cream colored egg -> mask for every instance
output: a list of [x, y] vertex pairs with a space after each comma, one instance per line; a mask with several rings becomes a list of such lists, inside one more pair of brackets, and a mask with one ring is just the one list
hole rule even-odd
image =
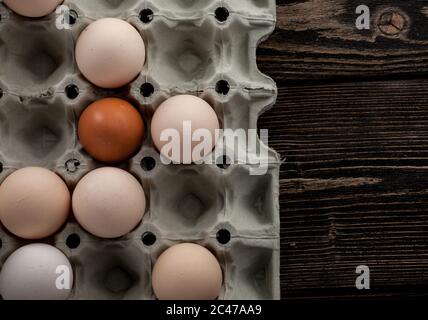
[[214, 300], [220, 295], [223, 279], [222, 270], [218, 261], [214, 255], [207, 249], [199, 245], [191, 243], [183, 243], [171, 247], [160, 255], [153, 269], [152, 276], [152, 284], [154, 292], [158, 299], [163, 300]]
[[140, 183], [129, 173], [121, 169], [109, 167], [93, 170], [81, 179], [77, 185], [72, 196], [72, 205], [74, 214], [79, 224], [87, 231], [96, 236], [103, 238], [115, 238], [123, 236], [133, 230], [141, 221], [145, 212], [146, 203], [144, 191]]
[[151, 124], [151, 132], [153, 141], [156, 147], [163, 157], [177, 163], [184, 163], [188, 164], [200, 161], [211, 153], [217, 141], [216, 131], [220, 126], [218, 118], [212, 107], [205, 101], [198, 97], [190, 95], [179, 95], [171, 98], [162, 103], [155, 112]]
[[47, 15], [53, 12], [57, 7], [57, 6], [63, 2], [63, 0], [4, 0], [4, 4], [5, 4], [13, 11], [20, 15], [32, 18], [39, 18]]
[[79, 36], [76, 47], [75, 52], [77, 64], [81, 72], [90, 82], [99, 87], [112, 89], [124, 86], [131, 82], [139, 75], [143, 68], [145, 61], [145, 44], [139, 32], [130, 24], [120, 19], [112, 18], [104, 18], [91, 23]]
[[0, 221], [10, 232], [20, 237], [27, 239], [41, 239], [52, 235], [60, 229], [65, 223], [70, 212], [71, 204], [71, 198], [70, 193], [65, 183], [58, 175], [44, 168], [32, 167], [28, 167], [16, 171], [6, 178], [0, 187]]

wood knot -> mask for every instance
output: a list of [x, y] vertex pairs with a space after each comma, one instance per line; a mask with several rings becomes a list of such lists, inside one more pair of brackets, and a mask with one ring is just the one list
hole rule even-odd
[[407, 19], [406, 15], [402, 12], [398, 10], [389, 10], [380, 14], [378, 18], [377, 24], [379, 29], [381, 33], [387, 36], [397, 36], [401, 34], [405, 30], [407, 23]]

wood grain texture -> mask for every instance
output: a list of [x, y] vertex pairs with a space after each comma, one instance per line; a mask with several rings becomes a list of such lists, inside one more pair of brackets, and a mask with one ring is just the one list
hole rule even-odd
[[[302, 0], [298, 1], [284, 0], [278, 0], [277, 12], [278, 18], [277, 29], [270, 39], [259, 48], [259, 59], [264, 71], [268, 73], [276, 79], [293, 82], [298, 81], [334, 79], [349, 80], [373, 78], [382, 79], [387, 79], [392, 76], [404, 78], [413, 77], [422, 77], [428, 75], [428, 0], [393, 1], [371, 0], [364, 1], [358, 0]], [[379, 27], [382, 13], [395, 12], [401, 15], [406, 20], [401, 33], [391, 36], [384, 35]], [[355, 11], [360, 4], [366, 4], [371, 10], [371, 30], [357, 30], [355, 23], [358, 16]]]
[[[357, 1], [314, 0], [310, 1], [279, 1], [278, 31], [259, 49], [259, 65], [262, 71], [272, 76], [278, 82], [279, 94], [277, 105], [261, 117], [258, 127], [270, 129], [270, 145], [286, 159], [281, 171], [281, 275], [282, 297], [286, 299], [325, 299], [330, 298], [375, 299], [387, 297], [428, 296], [428, 30], [427, 1], [390, 1], [391, 5], [382, 8], [403, 8], [411, 22], [411, 29], [405, 35], [394, 38], [381, 37], [374, 31], [361, 35], [352, 26]], [[369, 266], [371, 271], [371, 290], [360, 291], [355, 288], [356, 267], [363, 264]], [[382, 1], [365, 1], [369, 6]]]

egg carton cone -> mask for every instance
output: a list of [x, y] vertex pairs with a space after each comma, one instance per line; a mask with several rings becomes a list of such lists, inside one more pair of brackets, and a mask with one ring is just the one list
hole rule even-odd
[[[42, 241], [61, 249], [70, 260], [74, 269], [75, 282], [70, 299], [156, 299], [151, 286], [151, 274], [154, 263], [163, 251], [174, 244], [193, 241], [210, 249], [220, 262], [224, 277], [224, 284], [219, 299], [279, 299], [279, 176], [280, 156], [257, 136], [256, 145], [237, 152], [229, 140], [224, 142], [225, 150], [232, 150], [232, 166], [219, 166], [215, 162], [199, 165], [164, 165], [150, 135], [150, 125], [153, 114], [163, 101], [178, 94], [189, 94], [199, 96], [210, 104], [217, 114], [222, 128], [234, 130], [256, 130], [259, 116], [274, 105], [277, 95], [276, 83], [257, 69], [256, 48], [274, 31], [276, 20], [276, 4], [274, 0], [122, 0], [67, 0], [55, 12], [40, 19], [25, 18], [14, 13], [0, 2], [0, 182], [17, 169], [30, 166], [44, 167], [57, 173], [67, 184], [71, 192], [82, 177], [91, 171], [105, 165], [94, 160], [84, 151], [77, 137], [78, 119], [87, 106], [96, 100], [107, 97], [121, 97], [138, 108], [146, 123], [146, 136], [139, 152], [132, 158], [118, 166], [133, 174], [141, 183], [146, 193], [147, 206], [143, 221], [135, 230], [119, 239], [105, 240], [91, 235], [81, 228], [71, 213], [68, 223], [55, 235]], [[105, 17], [120, 18], [130, 23], [142, 34], [146, 47], [146, 63], [138, 78], [125, 87], [114, 90], [101, 89], [88, 82], [78, 70], [74, 54], [75, 45], [81, 32], [92, 22]], [[31, 242], [17, 238], [0, 226], [0, 267], [14, 250]]]

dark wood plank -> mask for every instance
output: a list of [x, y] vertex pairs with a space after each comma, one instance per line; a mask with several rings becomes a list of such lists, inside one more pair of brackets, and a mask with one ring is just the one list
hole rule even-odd
[[[313, 298], [353, 298], [408, 297], [428, 294], [428, 215], [428, 90], [428, 1], [363, 1], [371, 10], [371, 31], [360, 31], [355, 28], [355, 8], [362, 3], [354, 0], [278, 0], [278, 26], [272, 37], [258, 49], [259, 68], [276, 80], [280, 90], [277, 106], [260, 118], [259, 127], [270, 129], [270, 145], [287, 158], [281, 170], [281, 275], [282, 297], [290, 299]], [[371, 291], [358, 291], [355, 287], [355, 269], [362, 263], [371, 268]]]
[[[279, 82], [313, 81], [329, 79], [353, 81], [374, 78], [379, 80], [394, 77], [403, 79], [408, 78], [423, 77], [428, 75], [428, 1], [422, 0], [396, 1], [370, 0], [365, 1], [355, 0], [278, 0], [278, 20], [277, 29], [267, 42], [263, 43], [258, 51], [260, 64], [262, 71], [272, 76]], [[355, 26], [355, 8], [363, 3], [371, 8], [371, 29], [360, 31]], [[387, 27], [390, 12], [395, 14], [392, 23], [402, 29], [396, 34]]]
[[[281, 281], [283, 298], [369, 297], [388, 296], [405, 296], [428, 293], [428, 154], [428, 80], [397, 81], [310, 85], [281, 87], [277, 107], [260, 118], [259, 127], [270, 129], [270, 145], [287, 158], [281, 171]], [[355, 268], [362, 263], [371, 267], [372, 290], [362, 292], [355, 289]]]

